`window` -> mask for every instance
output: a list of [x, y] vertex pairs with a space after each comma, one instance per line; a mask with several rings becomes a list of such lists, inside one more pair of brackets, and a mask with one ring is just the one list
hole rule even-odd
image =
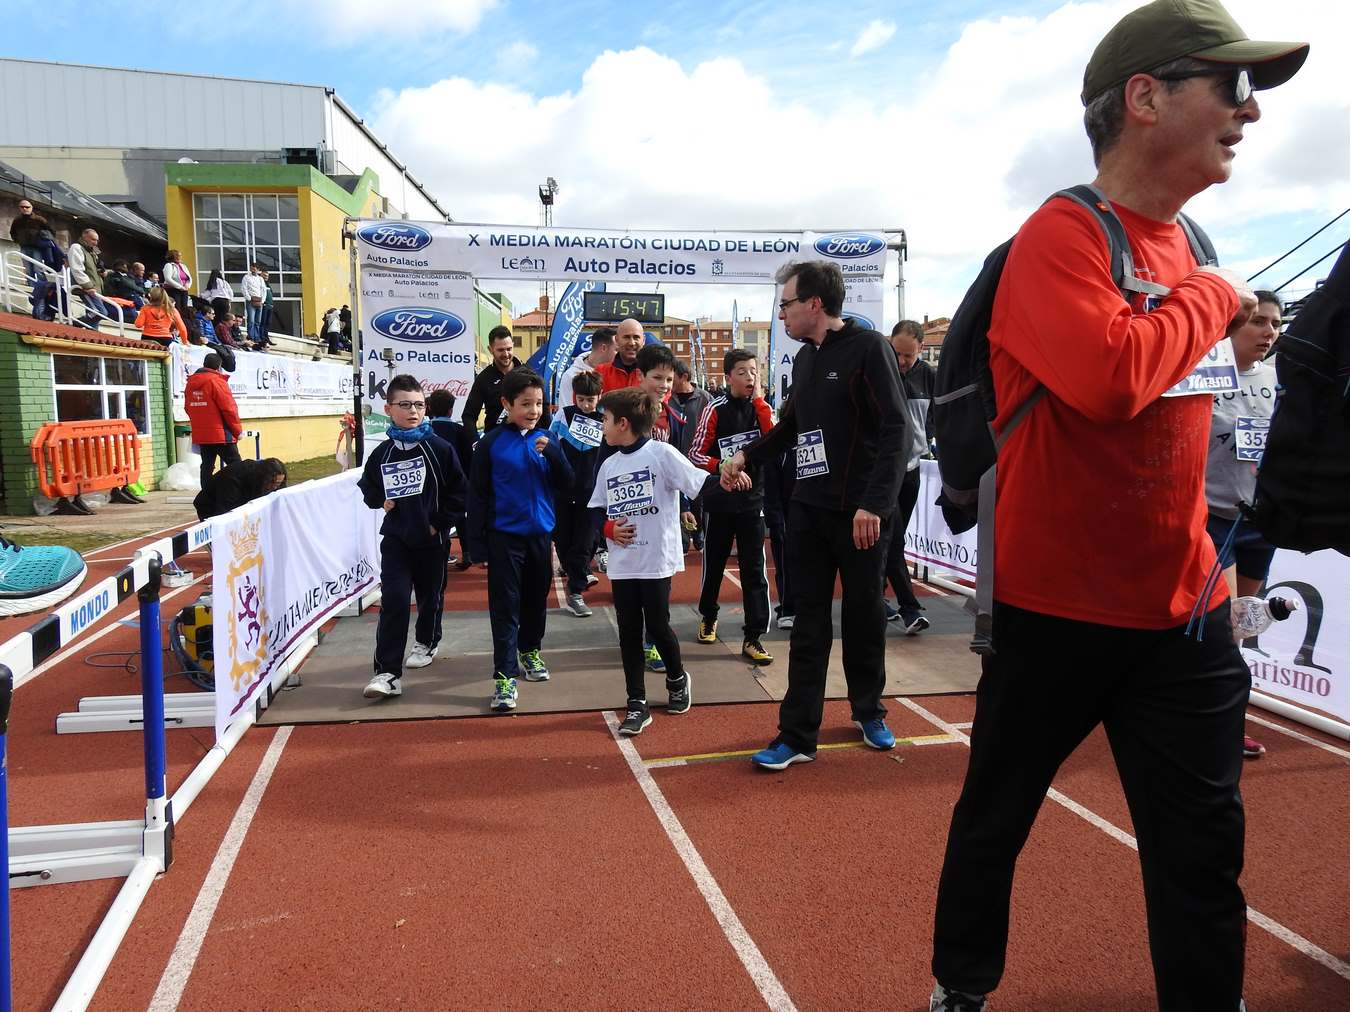
[[67, 355], [52, 355], [55, 419], [61, 422], [128, 418], [133, 421], [139, 434], [151, 434], [146, 360]]
[[257, 262], [268, 272], [274, 300], [269, 330], [298, 335], [302, 286], [298, 198], [290, 194], [200, 194], [194, 194], [194, 221], [199, 283], [204, 286], [211, 270], [220, 270], [233, 288], [242, 313], [242, 281], [251, 263]]

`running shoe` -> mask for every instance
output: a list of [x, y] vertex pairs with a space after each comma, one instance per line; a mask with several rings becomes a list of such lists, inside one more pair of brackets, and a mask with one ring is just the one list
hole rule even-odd
[[887, 599], [883, 599], [886, 621], [891, 622], [899, 620], [902, 614], [901, 610], [895, 606]]
[[645, 701], [635, 700], [630, 699], [625, 716], [619, 727], [619, 734], [628, 737], [636, 736], [652, 723], [652, 717], [649, 709]]
[[795, 616], [791, 614], [783, 614], [778, 617], [777, 622], [777, 628], [781, 630], [790, 630], [794, 627]]
[[540, 650], [537, 648], [519, 653], [519, 662], [526, 681], [533, 682], [549, 681], [550, 673], [542, 658]]
[[596, 562], [600, 572], [607, 573], [608, 568], [609, 554], [607, 549], [601, 549], [595, 553]]
[[466, 555], [453, 562], [453, 568], [458, 572], [464, 572], [471, 568], [473, 564], [472, 560]]
[[1266, 748], [1263, 744], [1249, 736], [1244, 736], [1243, 747], [1243, 753], [1244, 759], [1258, 759], [1266, 753]]
[[882, 718], [876, 718], [866, 722], [854, 721], [854, 725], [862, 732], [863, 740], [869, 747], [881, 750], [889, 750], [895, 747], [896, 741], [894, 736]]
[[581, 594], [577, 593], [567, 594], [565, 605], [566, 610], [577, 617], [589, 617], [593, 614], [592, 610], [586, 604]]
[[517, 682], [515, 678], [507, 678], [497, 673], [494, 680], [494, 691], [491, 701], [491, 709], [495, 712], [509, 712], [516, 708], [518, 697]]
[[428, 646], [416, 642], [404, 663], [404, 667], [416, 669], [425, 667], [431, 664], [438, 652], [438, 646]]
[[697, 635], [697, 640], [699, 643], [710, 644], [716, 642], [717, 619], [713, 619], [701, 618]]
[[757, 639], [750, 639], [743, 644], [742, 655], [752, 663], [758, 666], [763, 666], [772, 663], [774, 658], [761, 644]]
[[685, 713], [692, 707], [692, 682], [690, 674], [685, 671], [681, 680], [672, 687], [671, 683], [667, 682], [668, 698], [667, 712], [672, 715], [677, 715]]
[[917, 635], [924, 630], [930, 627], [930, 621], [916, 609], [902, 609], [898, 617], [906, 635], [911, 636]]
[[586, 578], [587, 587], [589, 588], [594, 586], [599, 583], [599, 578], [593, 573], [587, 573]]
[[947, 989], [940, 984], [935, 984], [934, 991], [930, 997], [929, 1012], [984, 1012], [989, 1007], [985, 996], [979, 996]]
[[400, 677], [391, 673], [377, 673], [363, 690], [364, 697], [368, 699], [385, 699], [400, 696], [402, 693]]
[[44, 546], [22, 547], [0, 536], [0, 616], [18, 615], [48, 609], [72, 594], [80, 587], [87, 572], [86, 564], [78, 552], [63, 546]]
[[815, 756], [813, 752], [809, 754], [798, 752], [788, 745], [779, 740], [750, 757], [753, 764], [765, 769], [776, 770], [782, 770], [794, 763], [814, 761]]
[[646, 668], [655, 673], [664, 673], [666, 670], [666, 665], [655, 645], [649, 643], [644, 646], [644, 653]]

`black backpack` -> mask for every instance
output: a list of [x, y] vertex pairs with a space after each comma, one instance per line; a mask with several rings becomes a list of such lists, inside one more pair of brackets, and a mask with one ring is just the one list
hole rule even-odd
[[[1017, 409], [997, 438], [991, 425], [998, 412], [989, 360], [988, 334], [995, 296], [1013, 238], [991, 252], [950, 322], [939, 359], [932, 411], [943, 490], [937, 502], [950, 529], [959, 534], [978, 524], [975, 636], [970, 649], [982, 654], [992, 653], [992, 620], [994, 537], [993, 513], [996, 493], [996, 467], [999, 450], [1046, 391], [1040, 385]], [[1171, 289], [1136, 277], [1128, 237], [1105, 195], [1090, 185], [1080, 185], [1054, 193], [1049, 199], [1069, 199], [1089, 210], [1102, 228], [1108, 246], [1113, 280], [1127, 301], [1133, 292], [1164, 297]], [[1178, 217], [1195, 259], [1201, 265], [1218, 263], [1213, 247], [1205, 232], [1184, 214]]]
[[1265, 539], [1278, 547], [1306, 552], [1333, 549], [1350, 556], [1350, 249], [1344, 249], [1326, 282], [1310, 296], [1278, 344], [1276, 367], [1280, 390], [1259, 469], [1252, 520]]

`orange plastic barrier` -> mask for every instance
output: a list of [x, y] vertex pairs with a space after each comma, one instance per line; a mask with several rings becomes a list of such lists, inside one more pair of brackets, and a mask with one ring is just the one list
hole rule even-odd
[[52, 499], [77, 499], [85, 492], [124, 489], [140, 479], [140, 446], [134, 423], [127, 419], [106, 421], [100, 420], [44, 424], [29, 445], [37, 469], [39, 486], [43, 495]]

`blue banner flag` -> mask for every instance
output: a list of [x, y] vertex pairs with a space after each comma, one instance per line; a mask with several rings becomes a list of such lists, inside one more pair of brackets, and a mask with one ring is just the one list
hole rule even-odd
[[545, 354], [548, 347], [542, 346], [536, 352], [529, 357], [525, 364], [528, 368], [542, 375], [545, 364]]
[[569, 283], [558, 304], [544, 352], [544, 360], [541, 374], [549, 390], [553, 389], [555, 377], [561, 376], [570, 365], [577, 351], [577, 346], [585, 324], [584, 305], [584, 293], [588, 291], [605, 291], [605, 282], [586, 281]]

